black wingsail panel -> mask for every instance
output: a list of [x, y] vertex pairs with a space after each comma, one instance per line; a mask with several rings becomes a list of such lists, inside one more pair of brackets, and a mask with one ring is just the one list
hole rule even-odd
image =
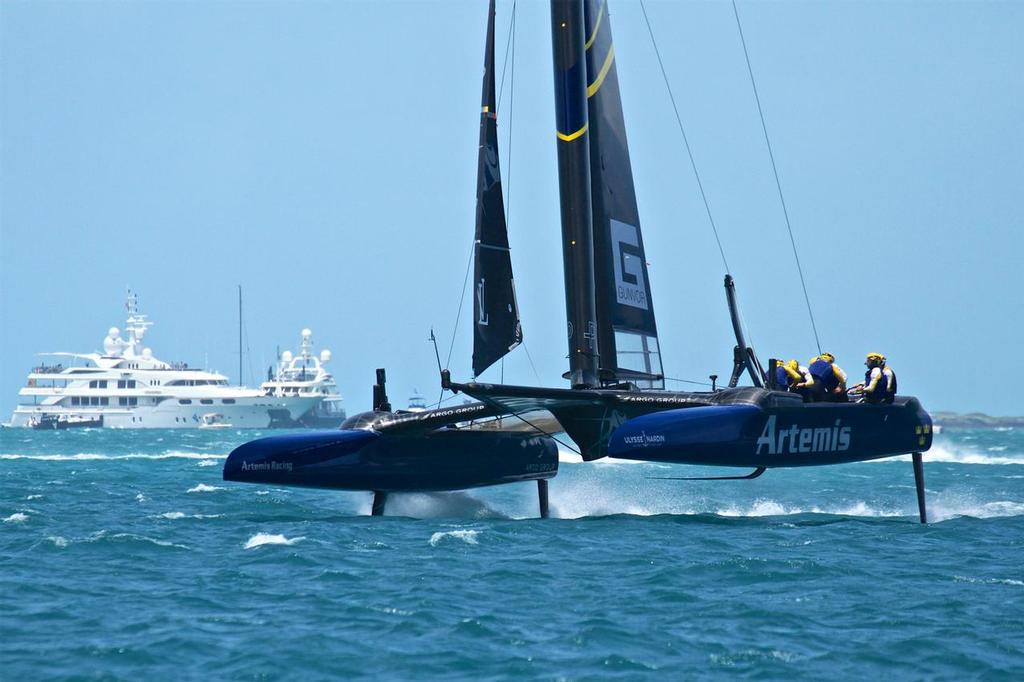
[[495, 2], [491, 0], [489, 8], [483, 84], [478, 167], [474, 283], [474, 334], [473, 371], [477, 376], [517, 346], [523, 339], [515, 295], [500, 173], [495, 105], [494, 54], [494, 36]]
[[606, 0], [585, 0], [587, 79], [596, 294], [601, 371], [603, 381], [632, 381], [643, 387], [663, 387], [663, 371], [650, 286], [633, 181]]

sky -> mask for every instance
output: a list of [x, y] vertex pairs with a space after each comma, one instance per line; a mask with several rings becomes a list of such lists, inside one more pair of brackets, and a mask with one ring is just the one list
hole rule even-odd
[[[331, 365], [350, 414], [370, 408], [375, 367], [387, 367], [391, 400], [402, 407], [415, 390], [436, 400], [439, 384], [430, 328], [456, 381], [471, 378], [470, 298], [456, 322], [474, 230], [476, 163], [486, 2], [47, 2], [0, 0], [0, 420], [6, 420], [40, 351], [98, 351], [109, 326], [124, 327], [124, 298], [130, 286], [155, 324], [145, 339], [158, 358], [217, 369], [237, 382], [237, 286], [243, 286], [246, 339], [242, 379], [258, 384], [279, 348], [295, 350], [303, 326], [334, 355]], [[1024, 331], [1020, 195], [1024, 170], [1024, 2], [785, 2], [740, 0], [738, 7], [823, 350], [857, 377], [866, 351], [883, 351], [899, 375], [901, 392], [917, 395], [927, 409], [1024, 415], [1024, 367], [1016, 357]], [[808, 359], [817, 351], [730, 2], [647, 1], [648, 15], [738, 291], [749, 335], [760, 356]], [[729, 374], [733, 342], [722, 284], [724, 271], [638, 2], [612, 2], [609, 14], [666, 375], [696, 381]], [[505, 382], [562, 386], [567, 367], [548, 4], [518, 0], [514, 49], [498, 111], [513, 263], [526, 343], [504, 362]], [[506, 50], [512, 1], [500, 0], [497, 19], [499, 65]], [[498, 382], [502, 369], [495, 366], [481, 378]]]

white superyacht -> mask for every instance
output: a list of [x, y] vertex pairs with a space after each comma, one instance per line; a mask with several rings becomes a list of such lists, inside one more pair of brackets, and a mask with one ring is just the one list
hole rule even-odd
[[269, 395], [279, 397], [317, 395], [322, 398], [322, 402], [298, 419], [299, 425], [314, 428], [332, 428], [340, 426], [346, 415], [333, 375], [327, 370], [326, 365], [333, 358], [329, 349], [323, 349], [318, 356], [313, 353], [312, 331], [306, 327], [301, 333], [301, 344], [298, 354], [293, 355], [291, 351], [286, 351], [280, 355], [276, 369], [268, 368], [268, 380], [261, 385], [261, 389]]
[[121, 338], [119, 329], [111, 328], [103, 344], [103, 353], [45, 353], [40, 355], [55, 359], [53, 364], [44, 364], [33, 369], [19, 395], [22, 399], [12, 417], [11, 426], [60, 429], [80, 427], [129, 428], [195, 428], [214, 422], [229, 424], [236, 428], [261, 428], [292, 425], [319, 405], [324, 397], [319, 394], [272, 394], [265, 390], [229, 386], [227, 377], [219, 373], [190, 368], [184, 363], [168, 363], [155, 358], [150, 348], [142, 346], [143, 336], [152, 324], [144, 314], [139, 313], [137, 295], [129, 294], [126, 339]]

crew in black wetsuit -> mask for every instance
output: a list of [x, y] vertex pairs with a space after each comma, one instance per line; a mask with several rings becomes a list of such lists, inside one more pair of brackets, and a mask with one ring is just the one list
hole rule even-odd
[[826, 352], [819, 355], [811, 360], [808, 369], [815, 380], [815, 384], [817, 388], [816, 395], [822, 401], [847, 402], [847, 375], [835, 362], [835, 356]]

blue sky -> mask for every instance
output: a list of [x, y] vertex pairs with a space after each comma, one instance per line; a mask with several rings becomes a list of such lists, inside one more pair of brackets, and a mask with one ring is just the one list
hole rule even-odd
[[[123, 326], [125, 287], [136, 289], [155, 324], [146, 340], [157, 356], [237, 374], [235, 285], [244, 286], [248, 336], [245, 381], [257, 383], [278, 347], [294, 347], [304, 325], [336, 355], [332, 366], [351, 412], [369, 408], [374, 367], [387, 366], [393, 402], [403, 406], [414, 388], [435, 397], [438, 383], [428, 332], [433, 325], [447, 355], [472, 238], [485, 2], [4, 2], [0, 13], [0, 410], [8, 416], [38, 351], [96, 351], [108, 327]], [[739, 8], [823, 346], [855, 375], [867, 350], [886, 352], [905, 392], [917, 394], [928, 408], [1020, 415], [1023, 371], [1016, 355], [1024, 329], [1019, 196], [1024, 175], [1024, 4], [1009, 2], [742, 2]], [[761, 356], [810, 358], [815, 348], [730, 3], [650, 1], [648, 11], [740, 294], [745, 320]], [[666, 373], [695, 381], [729, 373], [732, 341], [721, 282], [722, 268], [638, 3], [612, 2], [610, 16]], [[526, 342], [538, 375], [521, 348], [505, 361], [505, 381], [561, 385], [566, 364], [548, 5], [519, 1], [513, 91], [507, 86], [499, 111], [513, 258]], [[469, 379], [471, 335], [464, 311], [451, 362], [454, 377]], [[499, 50], [504, 50], [511, 2], [498, 6]]]

